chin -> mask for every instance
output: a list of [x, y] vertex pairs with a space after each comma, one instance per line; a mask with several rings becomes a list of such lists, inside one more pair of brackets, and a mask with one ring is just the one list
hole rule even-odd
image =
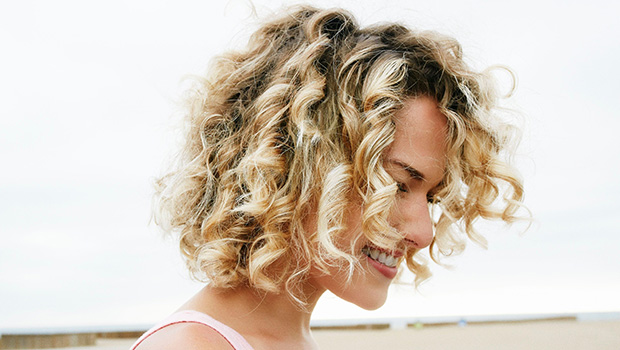
[[387, 297], [387, 291], [383, 292], [383, 291], [380, 292], [378, 291], [374, 293], [365, 293], [361, 292], [348, 300], [350, 302], [366, 310], [372, 311], [377, 309], [381, 307], [385, 304]]

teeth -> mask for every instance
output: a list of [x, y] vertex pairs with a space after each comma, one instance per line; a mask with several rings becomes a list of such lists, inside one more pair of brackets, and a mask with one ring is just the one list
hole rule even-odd
[[378, 257], [380, 253], [380, 251], [376, 249], [371, 249], [370, 252], [370, 257], [373, 259], [377, 260]]
[[399, 264], [399, 259], [390, 254], [388, 254], [377, 249], [366, 246], [362, 249], [362, 253], [379, 262], [389, 267], [395, 267]]

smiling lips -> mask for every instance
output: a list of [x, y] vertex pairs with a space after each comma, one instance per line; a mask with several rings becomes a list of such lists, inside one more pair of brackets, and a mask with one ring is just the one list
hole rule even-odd
[[364, 246], [361, 251], [368, 257], [371, 264], [381, 273], [386, 277], [391, 279], [394, 278], [397, 272], [397, 267], [399, 264], [401, 259], [400, 258], [403, 254], [397, 251], [393, 252], [387, 252], [376, 247]]

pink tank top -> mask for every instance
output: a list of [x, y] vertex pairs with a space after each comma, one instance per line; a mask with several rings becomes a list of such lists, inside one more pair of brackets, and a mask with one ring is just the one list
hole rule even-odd
[[202, 324], [211, 328], [220, 334], [224, 338], [225, 338], [232, 347], [237, 350], [254, 350], [245, 339], [241, 335], [231, 328], [207, 315], [197, 311], [189, 310], [185, 310], [173, 314], [160, 323], [151, 328], [138, 339], [130, 349], [131, 350], [135, 350], [138, 345], [152, 334], [170, 325], [181, 323], [195, 323]]

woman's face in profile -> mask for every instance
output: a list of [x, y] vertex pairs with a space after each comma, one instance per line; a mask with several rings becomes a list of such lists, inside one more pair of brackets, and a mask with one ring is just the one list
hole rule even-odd
[[352, 206], [346, 213], [347, 230], [340, 242], [341, 247], [347, 247], [358, 237], [355, 248], [362, 265], [362, 269], [356, 269], [350, 284], [346, 284], [348, 271], [346, 266], [331, 266], [329, 275], [322, 274], [318, 269], [313, 268], [310, 278], [310, 283], [320, 290], [328, 290], [343, 299], [369, 310], [375, 309], [383, 305], [386, 299], [388, 288], [395, 276], [406, 250], [426, 248], [433, 240], [433, 229], [428, 203], [444, 176], [447, 132], [445, 116], [441, 113], [434, 99], [426, 96], [407, 99], [402, 109], [397, 112], [394, 119], [395, 125], [394, 141], [384, 155], [384, 168], [398, 184], [398, 192], [393, 213], [389, 219], [392, 226], [404, 236], [398, 250], [389, 252], [374, 247], [363, 235], [361, 229], [361, 205]]

